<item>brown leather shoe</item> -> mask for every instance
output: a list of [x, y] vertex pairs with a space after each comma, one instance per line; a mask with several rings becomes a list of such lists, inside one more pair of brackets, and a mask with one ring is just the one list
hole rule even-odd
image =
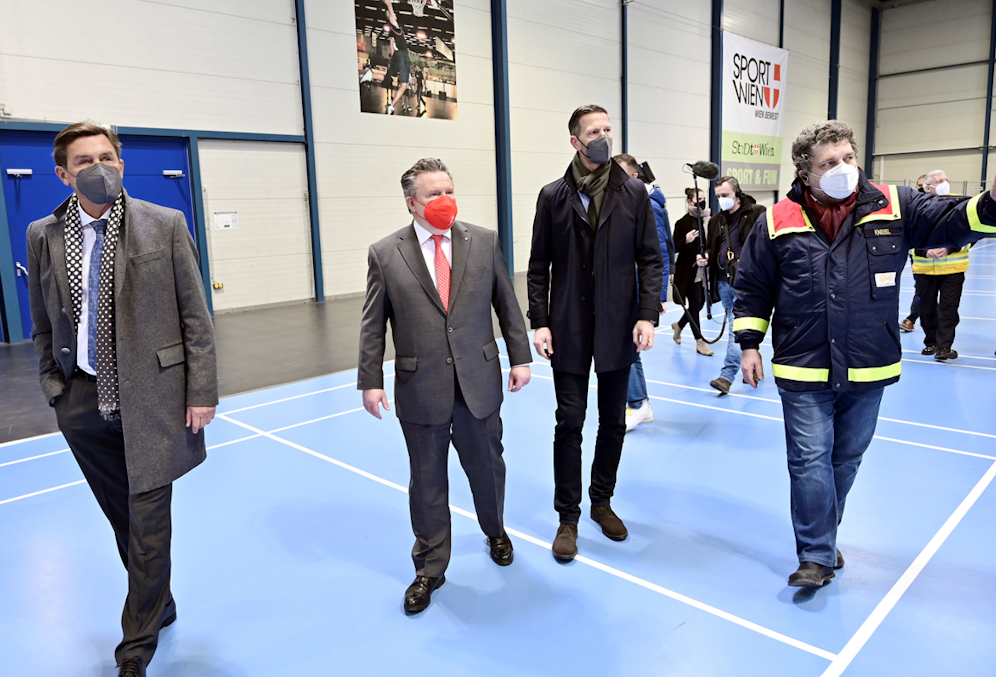
[[908, 333], [914, 331], [915, 325], [913, 321], [908, 318], [899, 323], [900, 331], [904, 333]]
[[794, 587], [821, 587], [835, 576], [833, 568], [825, 566], [812, 562], [803, 562], [799, 566], [796, 572], [791, 575], [788, 579], [788, 585]]
[[613, 511], [610, 506], [606, 505], [600, 505], [592, 506], [591, 511], [591, 519], [601, 525], [603, 534], [610, 539], [616, 541], [621, 541], [627, 538], [628, 532], [623, 522]]
[[556, 560], [563, 563], [572, 561], [576, 556], [578, 551], [576, 545], [578, 528], [576, 524], [561, 524], [558, 529], [556, 537], [553, 542], [552, 549], [553, 555]]

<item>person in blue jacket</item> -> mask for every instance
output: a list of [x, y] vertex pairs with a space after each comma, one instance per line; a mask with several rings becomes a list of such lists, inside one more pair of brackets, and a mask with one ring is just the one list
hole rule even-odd
[[800, 567], [788, 579], [789, 586], [820, 587], [845, 563], [835, 542], [847, 495], [875, 429], [884, 387], [900, 380], [902, 351], [898, 327], [899, 282], [909, 249], [959, 248], [996, 232], [996, 188], [973, 197], [938, 196], [918, 193], [908, 187], [880, 185], [870, 182], [857, 166], [857, 147], [851, 127], [833, 119], [804, 128], [791, 147], [796, 176], [788, 195], [760, 218], [746, 241], [735, 282], [734, 331], [743, 352], [740, 370], [753, 388], [764, 375], [759, 347], [770, 325], [773, 348], [771, 368], [783, 404], [793, 525]]
[[[663, 314], [667, 298], [668, 280], [675, 255], [666, 206], [666, 200], [660, 188], [652, 183], [652, 174], [647, 176], [645, 163], [641, 166], [633, 156], [625, 153], [614, 156], [613, 160], [635, 179], [643, 182], [649, 195], [654, 213], [663, 263], [663, 283], [660, 301]], [[632, 431], [639, 424], [653, 421], [653, 411], [649, 401], [644, 373], [640, 355], [637, 354], [636, 360], [631, 368], [626, 411], [626, 432]]]

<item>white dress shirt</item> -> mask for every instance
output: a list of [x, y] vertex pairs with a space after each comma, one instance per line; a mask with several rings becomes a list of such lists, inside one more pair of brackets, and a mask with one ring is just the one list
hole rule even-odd
[[102, 219], [108, 219], [113, 205], [107, 209], [99, 219], [95, 219], [89, 215], [78, 205], [79, 213], [81, 220], [83, 239], [82, 284], [82, 307], [77, 336], [77, 366], [82, 370], [92, 375], [96, 375], [95, 370], [90, 367], [88, 360], [88, 339], [90, 318], [88, 309], [90, 262], [93, 249], [96, 239], [96, 234], [92, 224], [96, 221]]
[[[413, 224], [427, 268], [434, 286], [438, 289], [438, 283], [436, 278], [435, 257], [436, 244], [432, 238], [433, 234], [423, 227], [417, 221], [413, 220]], [[443, 234], [441, 244], [444, 256], [452, 269], [452, 245], [449, 232]]]

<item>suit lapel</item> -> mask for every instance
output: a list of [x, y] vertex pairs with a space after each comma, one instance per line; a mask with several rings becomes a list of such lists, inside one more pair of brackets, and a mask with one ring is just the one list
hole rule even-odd
[[64, 214], [54, 224], [49, 227], [47, 235], [53, 273], [55, 277], [60, 296], [61, 306], [69, 311], [71, 321], [73, 321], [73, 306], [72, 295], [68, 275], [65, 234], [66, 221]]
[[450, 233], [451, 239], [451, 282], [449, 300], [450, 312], [457, 298], [457, 294], [465, 272], [471, 241], [471, 232], [462, 224], [458, 222], [453, 225]]
[[114, 286], [115, 294], [114, 292], [115, 299], [119, 298], [124, 284], [128, 258], [128, 240], [132, 225], [132, 211], [134, 210], [129, 209], [130, 199], [126, 192], [125, 194], [124, 207], [124, 217], [122, 227], [119, 232], [119, 237], [115, 253]]
[[397, 244], [400, 253], [430, 299], [441, 313], [446, 314], [437, 290], [427, 269], [414, 227], [410, 226]]

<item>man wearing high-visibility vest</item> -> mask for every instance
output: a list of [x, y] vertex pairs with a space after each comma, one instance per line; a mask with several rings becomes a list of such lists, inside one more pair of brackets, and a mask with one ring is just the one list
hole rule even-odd
[[788, 579], [789, 586], [821, 587], [844, 562], [835, 542], [846, 499], [864, 453], [873, 437], [884, 387], [900, 380], [901, 350], [898, 322], [899, 279], [910, 248], [959, 248], [996, 231], [996, 188], [968, 199], [921, 194], [909, 188], [871, 184], [858, 168], [853, 130], [841, 121], [824, 121], [805, 128], [791, 147], [796, 176], [788, 195], [760, 218], [745, 243], [735, 284], [734, 331], [742, 350], [741, 371], [752, 387], [764, 376], [759, 348], [770, 324], [774, 349], [771, 366], [783, 405], [791, 496], [791, 511], [800, 566]]
[[[958, 358], [957, 352], [952, 349], [956, 327], [960, 319], [958, 313], [965, 277], [969, 264], [969, 246], [961, 248], [946, 248], [916, 249], [912, 251], [912, 267], [920, 300], [920, 321], [925, 334], [923, 355], [931, 355], [939, 361]], [[944, 170], [934, 170], [925, 175], [924, 192], [945, 198], [950, 195], [950, 183]]]

